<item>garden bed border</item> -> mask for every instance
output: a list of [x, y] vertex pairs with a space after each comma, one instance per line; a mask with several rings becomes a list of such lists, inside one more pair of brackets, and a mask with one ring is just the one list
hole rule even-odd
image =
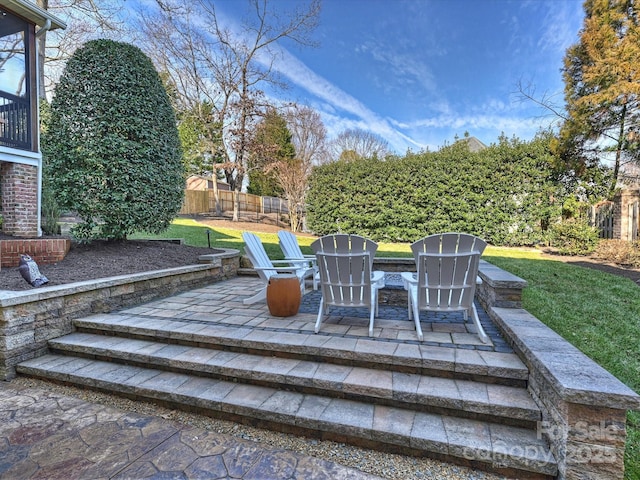
[[72, 332], [74, 319], [97, 313], [104, 313], [136, 305], [200, 287], [236, 276], [239, 265], [239, 251], [234, 249], [213, 249], [214, 253], [198, 256], [199, 264], [118, 276], [22, 291], [0, 290], [0, 379], [9, 380], [15, 376], [15, 367], [18, 363], [47, 353], [47, 341]]
[[0, 240], [0, 268], [7, 268], [18, 267], [21, 254], [29, 255], [35, 262], [42, 265], [55, 263], [63, 260], [66, 255], [69, 251], [71, 246], [71, 241], [69, 238], [23, 239], [18, 238], [9, 240]]

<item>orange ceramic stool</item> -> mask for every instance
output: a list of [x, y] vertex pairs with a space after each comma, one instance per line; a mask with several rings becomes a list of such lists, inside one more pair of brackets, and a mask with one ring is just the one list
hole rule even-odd
[[297, 276], [293, 274], [274, 274], [269, 280], [266, 293], [268, 307], [272, 316], [285, 317], [292, 316], [297, 314], [300, 306], [301, 298], [300, 282]]

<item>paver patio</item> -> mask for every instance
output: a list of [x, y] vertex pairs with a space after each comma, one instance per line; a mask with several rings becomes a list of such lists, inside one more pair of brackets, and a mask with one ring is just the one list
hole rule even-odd
[[[544, 376], [547, 353], [537, 351], [547, 337], [558, 348], [558, 336], [522, 309], [493, 306], [491, 312], [511, 336], [506, 343], [486, 312], [479, 308], [481, 321], [491, 340], [484, 345], [460, 314], [423, 313], [424, 342], [419, 342], [405, 305], [381, 304], [372, 337], [368, 337], [368, 311], [332, 309], [319, 334], [313, 334], [319, 299], [317, 291], [306, 295], [297, 315], [284, 318], [271, 316], [266, 304], [243, 305], [243, 301], [263, 285], [257, 278], [241, 276], [107, 313], [73, 319], [73, 333], [48, 340], [49, 354], [19, 363], [17, 372], [86, 386], [183, 408], [191, 408], [247, 423], [398, 452], [432, 456], [517, 477], [524, 473], [533, 478], [550, 478], [557, 474], [558, 464], [536, 426], [547, 414], [531, 395], [558, 395], [580, 406], [595, 387], [589, 379], [598, 377], [599, 398], [613, 409], [604, 411], [588, 403], [585, 410], [610, 415], [614, 422], [637, 403], [637, 396], [584, 356], [572, 350], [571, 356], [590, 368], [568, 378], [565, 369], [553, 362], [551, 376]], [[506, 301], [512, 303], [508, 280], [494, 274], [484, 282], [507, 293]], [[622, 452], [616, 439], [614, 460]], [[510, 332], [525, 327], [519, 337]], [[522, 361], [527, 357], [534, 362], [529, 367]], [[579, 387], [566, 392], [565, 384]]]

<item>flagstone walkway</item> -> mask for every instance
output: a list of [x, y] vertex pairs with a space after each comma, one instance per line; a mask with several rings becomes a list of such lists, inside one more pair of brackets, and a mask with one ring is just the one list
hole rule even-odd
[[1, 383], [0, 388], [0, 479], [76, 479], [226, 479], [259, 480], [272, 479], [363, 480], [380, 478], [335, 463], [200, 428], [190, 427], [156, 417], [127, 412], [36, 388], [28, 388], [11, 383]]

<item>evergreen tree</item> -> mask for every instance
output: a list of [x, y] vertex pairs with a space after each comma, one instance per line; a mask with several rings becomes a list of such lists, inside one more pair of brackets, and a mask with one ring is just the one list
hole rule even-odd
[[566, 171], [582, 175], [603, 160], [611, 160], [613, 173], [608, 189], [609, 195], [614, 192], [622, 166], [628, 162], [639, 162], [640, 158], [640, 59], [640, 47], [639, 4], [633, 0], [586, 0], [584, 6], [586, 15], [579, 42], [567, 50], [564, 63], [565, 98], [567, 113], [567, 118], [560, 132], [558, 150]]
[[376, 241], [411, 242], [430, 234], [448, 231], [472, 233], [495, 245], [532, 245], [544, 240], [550, 225], [559, 219], [565, 193], [553, 177], [549, 135], [542, 134], [528, 142], [501, 136], [499, 142], [477, 152], [470, 152], [467, 142], [455, 142], [435, 152], [410, 153], [392, 161], [373, 158], [349, 162], [333, 162], [313, 168], [306, 197], [307, 225], [317, 236], [342, 231], [363, 235]]
[[128, 234], [138, 231], [158, 233], [166, 229], [181, 207], [185, 186], [180, 144], [174, 112], [162, 83], [151, 61], [136, 46], [108, 40], [94, 40], [78, 49], [69, 60], [55, 91], [48, 128], [43, 136], [42, 145], [45, 158], [45, 175], [60, 208], [75, 212], [84, 220], [71, 231], [79, 238], [125, 239]]
[[283, 190], [273, 169], [274, 164], [282, 162], [294, 162], [295, 148], [292, 142], [292, 135], [287, 126], [286, 119], [271, 107], [267, 112], [261, 122], [257, 125], [252, 144], [250, 166], [250, 181], [249, 192], [257, 195], [270, 196], [278, 196], [282, 194]]
[[187, 175], [214, 176], [214, 170], [217, 178], [222, 178], [217, 166], [225, 162], [224, 146], [222, 135], [222, 124], [216, 120], [211, 103], [203, 102], [191, 111], [181, 111], [178, 115], [178, 130], [182, 148], [184, 167]]

